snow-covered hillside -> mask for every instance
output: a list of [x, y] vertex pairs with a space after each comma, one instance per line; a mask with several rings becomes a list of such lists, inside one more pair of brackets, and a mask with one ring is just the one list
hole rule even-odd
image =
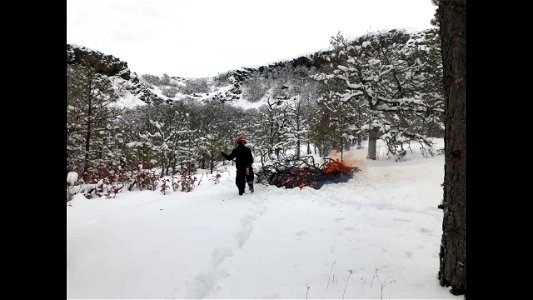
[[[114, 56], [105, 54], [99, 51], [78, 45], [67, 44], [67, 66], [73, 66], [84, 64], [91, 65], [97, 73], [110, 80], [118, 98], [113, 105], [122, 108], [129, 108], [149, 104], [171, 103], [182, 100], [194, 100], [200, 102], [215, 100], [226, 102], [238, 107], [249, 108], [250, 104], [243, 96], [241, 85], [250, 72], [246, 70], [233, 70], [215, 78], [184, 78], [162, 74], [161, 76], [146, 74], [139, 76], [130, 70], [127, 63]], [[257, 103], [251, 107], [258, 107]]]
[[[96, 68], [97, 73], [109, 77], [118, 96], [115, 106], [128, 108], [147, 104], [174, 103], [175, 101], [192, 100], [204, 103], [212, 100], [227, 103], [232, 106], [244, 109], [256, 109], [267, 104], [267, 99], [287, 96], [287, 98], [302, 94], [302, 86], [317, 84], [310, 77], [325, 65], [331, 64], [322, 56], [331, 50], [319, 51], [302, 56], [252, 68], [246, 67], [234, 70], [222, 70], [218, 76], [206, 78], [187, 78], [160, 74], [156, 75], [146, 74], [138, 75], [130, 70], [127, 63], [116, 57], [82, 46], [68, 44], [67, 49], [67, 65], [75, 65], [87, 60]], [[409, 49], [427, 49], [427, 37], [435, 34], [435, 29], [414, 32], [406, 32], [410, 38], [406, 43]], [[283, 88], [287, 89], [286, 93], [280, 92]], [[179, 73], [179, 69], [172, 72]]]
[[232, 166], [223, 172], [219, 185], [205, 178], [192, 193], [170, 192], [166, 195], [152, 191], [122, 192], [114, 199], [87, 199], [77, 194], [67, 212], [67, 298], [153, 298], [166, 299], [189, 298], [287, 298], [460, 299], [438, 284], [439, 251], [443, 212], [437, 208], [442, 198], [444, 156], [425, 158], [416, 153], [408, 155], [405, 162], [365, 160], [366, 148], [346, 153], [362, 170], [346, 183], [324, 185], [319, 191], [309, 188], [288, 190], [271, 186], [256, 185], [255, 193], [238, 196], [234, 181], [235, 171]]

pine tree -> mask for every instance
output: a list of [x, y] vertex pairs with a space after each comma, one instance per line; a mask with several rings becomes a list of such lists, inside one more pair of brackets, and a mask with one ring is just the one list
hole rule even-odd
[[441, 286], [452, 286], [451, 292], [456, 295], [466, 294], [466, 0], [440, 0], [438, 10], [442, 48], [443, 70], [443, 80], [446, 104], [445, 109], [445, 166], [443, 210], [444, 214], [442, 227], [443, 231], [439, 256], [440, 260], [440, 266], [438, 275]]
[[111, 103], [117, 100], [113, 87], [107, 78], [97, 73], [95, 68], [87, 60], [81, 64], [69, 66], [67, 72], [67, 165], [70, 170], [75, 170], [82, 175], [83, 180], [87, 180], [101, 168], [112, 164], [114, 159], [113, 149], [117, 128], [115, 120], [119, 113], [118, 109], [111, 107]]
[[422, 119], [437, 115], [437, 111], [428, 109], [428, 97], [421, 92], [428, 79], [424, 80], [427, 70], [421, 57], [427, 53], [420, 49], [417, 44], [418, 36], [412, 36], [402, 31], [392, 30], [391, 31], [370, 36], [364, 36], [347, 43], [339, 35], [332, 39], [333, 50], [325, 56], [330, 63], [324, 72], [316, 75], [315, 79], [322, 81], [326, 86], [325, 90], [333, 92], [329, 97], [336, 95], [338, 100], [329, 99], [334, 102], [340, 100], [351, 104], [351, 118], [355, 120], [354, 129], [359, 135], [363, 131], [368, 133], [369, 139], [368, 157], [376, 160], [376, 142], [379, 138], [385, 141], [391, 154], [398, 156], [405, 152], [404, 145], [415, 141], [431, 148], [431, 142], [425, 135], [426, 129]]
[[339, 66], [343, 66], [348, 58], [348, 41], [339, 31], [336, 36], [330, 38], [330, 42], [332, 49], [325, 57], [329, 63], [322, 68], [322, 72], [312, 77], [320, 82], [318, 90], [319, 94], [314, 124], [311, 128], [313, 142], [318, 145], [322, 156], [328, 155], [331, 148], [339, 150], [342, 157], [344, 149], [348, 147], [353, 139], [355, 134], [360, 131], [362, 125], [359, 121], [363, 114], [357, 102], [354, 102], [353, 96], [348, 92], [345, 81], [341, 77], [334, 75], [339, 73]]

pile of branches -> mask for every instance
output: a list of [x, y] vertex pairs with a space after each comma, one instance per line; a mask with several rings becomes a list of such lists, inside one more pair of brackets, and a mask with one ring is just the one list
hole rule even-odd
[[316, 164], [312, 155], [299, 158], [291, 158], [275, 161], [271, 164], [265, 165], [256, 173], [258, 182], [266, 184], [274, 185], [278, 187], [293, 188], [297, 187], [301, 188], [308, 186], [317, 189], [321, 188], [324, 183], [331, 183], [344, 182], [353, 177], [354, 172], [359, 171], [359, 169], [346, 166], [342, 161], [329, 158], [324, 158], [322, 164]]

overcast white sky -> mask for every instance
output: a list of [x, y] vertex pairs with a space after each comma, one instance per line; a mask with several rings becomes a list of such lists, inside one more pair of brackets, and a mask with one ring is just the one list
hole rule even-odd
[[396, 28], [415, 30], [430, 28], [430, 22], [437, 8], [428, 0], [67, 0], [67, 42], [91, 48], [117, 57], [127, 62], [131, 70], [140, 74], [160, 75], [166, 73], [171, 76], [196, 77], [206, 77], [241, 67], [263, 65], [328, 48], [330, 37], [339, 31], [352, 38], [371, 32]]

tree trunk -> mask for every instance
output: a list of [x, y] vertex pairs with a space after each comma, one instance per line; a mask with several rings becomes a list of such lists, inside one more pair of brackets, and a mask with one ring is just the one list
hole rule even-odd
[[440, 0], [438, 12], [440, 22], [440, 33], [442, 46], [443, 71], [445, 102], [445, 159], [444, 198], [442, 206], [444, 212], [440, 253], [440, 267], [438, 275], [441, 286], [452, 286], [451, 293], [455, 295], [466, 294], [466, 30], [466, 0]]
[[168, 165], [166, 164], [166, 160], [164, 157], [161, 161], [161, 175], [165, 175], [168, 170]]
[[171, 175], [175, 175], [176, 173], [176, 163], [177, 161], [176, 156], [174, 153], [173, 158], [171, 164], [172, 174], [168, 174]]
[[188, 162], [187, 166], [188, 170], [188, 175], [192, 174], [191, 173], [191, 142], [192, 139], [191, 138], [190, 132], [189, 131], [188, 140], [189, 138], [188, 145]]
[[357, 137], [357, 149], [360, 149], [361, 147], [362, 138], [361, 134], [358, 134]]
[[307, 141], [307, 155], [310, 155], [311, 154], [310, 143], [311, 142]]
[[88, 100], [87, 124], [87, 131], [85, 141], [85, 149], [84, 164], [84, 168], [82, 174], [84, 180], [87, 181], [87, 174], [89, 161], [90, 141], [91, 137], [91, 133], [92, 127], [91, 129], [92, 121], [91, 123], [92, 113], [92, 100], [91, 91], [92, 85], [89, 85]]
[[380, 131], [376, 128], [372, 128], [369, 133], [368, 152], [368, 158], [374, 160], [376, 160], [376, 148], [377, 139], [379, 132]]
[[296, 155], [299, 160], [300, 157], [300, 143], [301, 145], [299, 134], [297, 137], [297, 153]]
[[343, 160], [344, 145], [343, 140], [341, 137], [340, 142], [340, 148], [341, 158], [339, 159]]
[[[300, 147], [301, 143], [300, 139], [300, 135], [301, 134], [297, 133], [297, 150], [296, 155], [299, 160], [300, 156]], [[300, 123], [298, 119], [297, 122], [297, 126], [296, 131], [299, 132], [300, 130]]]

